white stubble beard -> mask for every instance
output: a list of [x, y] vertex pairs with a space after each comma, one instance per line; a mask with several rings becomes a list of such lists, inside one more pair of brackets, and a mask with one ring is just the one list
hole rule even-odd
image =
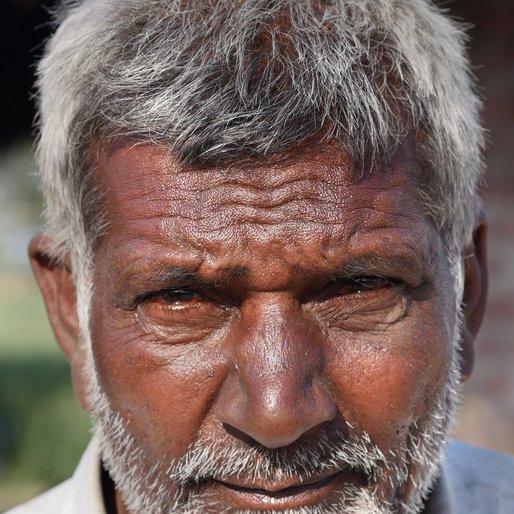
[[[446, 440], [453, 429], [462, 389], [459, 352], [461, 315], [460, 304], [463, 288], [461, 262], [457, 261], [452, 267], [455, 279], [456, 319], [453, 329], [451, 362], [444, 385], [434, 402], [430, 414], [422, 421], [411, 425], [407, 439], [402, 446], [385, 455], [366, 433], [348, 440], [340, 439], [334, 448], [332, 439], [321, 440], [316, 444], [318, 455], [330, 455], [330, 462], [337, 461], [344, 467], [348, 465], [359, 467], [375, 475], [376, 483], [374, 487], [345, 486], [336, 499], [328, 505], [310, 506], [285, 510], [236, 511], [218, 504], [211, 504], [207, 495], [195, 492], [188, 493], [187, 488], [203, 479], [241, 474], [245, 477], [262, 478], [258, 473], [275, 476], [315, 475], [323, 464], [319, 462], [314, 466], [307, 464], [318, 460], [311, 447], [295, 452], [295, 463], [282, 462], [277, 467], [277, 459], [262, 457], [263, 452], [251, 447], [237, 449], [198, 439], [180, 459], [164, 458], [150, 463], [147, 450], [139, 445], [129, 430], [121, 414], [114, 409], [100, 383], [95, 366], [88, 320], [92, 287], [78, 288], [78, 306], [81, 340], [86, 357], [83, 373], [89, 387], [88, 395], [94, 421], [94, 433], [100, 447], [103, 462], [121, 495], [126, 510], [132, 514], [252, 514], [369, 514], [419, 514], [439, 474]], [[390, 498], [376, 494], [378, 481], [390, 485]], [[407, 497], [398, 497], [393, 494], [409, 489], [410, 493]], [[269, 455], [277, 452], [269, 449]], [[82, 283], [92, 284], [85, 279]]]
[[[232, 448], [198, 440], [183, 457], [177, 460], [163, 458], [155, 462], [148, 462], [148, 452], [139, 445], [128, 429], [121, 415], [114, 410], [99, 382], [90, 350], [90, 361], [86, 367], [90, 388], [90, 400], [93, 410], [95, 436], [99, 443], [104, 464], [120, 493], [127, 511], [134, 514], [205, 514], [210, 513], [255, 514], [248, 510], [237, 512], [219, 505], [211, 505], [208, 495], [188, 491], [191, 485], [213, 476], [220, 477], [239, 474], [257, 479], [264, 478], [255, 474], [258, 469], [261, 474], [290, 475], [300, 472], [304, 476], [318, 472], [323, 463], [309, 467], [307, 462], [316, 462], [316, 453], [311, 448], [299, 449], [294, 463], [288, 467], [287, 461], [277, 467], [277, 459], [267, 458], [253, 448]], [[341, 441], [334, 448], [332, 440], [321, 441], [316, 451], [320, 454], [340, 455], [339, 461], [375, 469], [379, 481], [388, 483], [391, 493], [400, 491], [411, 481], [409, 498], [385, 498], [376, 494], [376, 487], [366, 488], [348, 485], [330, 505], [311, 506], [283, 511], [260, 511], [256, 514], [279, 512], [283, 514], [377, 514], [418, 513], [437, 478], [446, 440], [450, 431], [461, 389], [458, 359], [455, 352], [445, 385], [437, 398], [424, 426], [412, 426], [403, 448], [395, 448], [395, 455], [388, 457], [363, 433], [357, 440]], [[410, 472], [416, 470], [415, 476]]]

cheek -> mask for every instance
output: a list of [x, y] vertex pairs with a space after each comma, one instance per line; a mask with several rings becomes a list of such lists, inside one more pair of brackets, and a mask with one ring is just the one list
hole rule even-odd
[[125, 321], [116, 321], [116, 316], [103, 315], [93, 319], [92, 327], [93, 350], [101, 387], [108, 397], [113, 408], [124, 418], [129, 430], [139, 443], [156, 456], [162, 456], [164, 451], [171, 457], [180, 456], [197, 437], [206, 423], [210, 407], [225, 377], [226, 367], [217, 347], [207, 341], [185, 345], [168, 345], [154, 340], [133, 323]]
[[407, 318], [390, 330], [378, 334], [352, 335], [352, 339], [333, 338], [334, 357], [330, 372], [334, 391], [342, 416], [358, 431], [366, 431], [379, 446], [387, 447], [404, 439], [413, 422], [422, 422], [430, 414], [437, 396], [446, 383], [452, 354], [452, 338], [447, 322], [434, 323], [434, 317], [429, 314], [425, 317]]

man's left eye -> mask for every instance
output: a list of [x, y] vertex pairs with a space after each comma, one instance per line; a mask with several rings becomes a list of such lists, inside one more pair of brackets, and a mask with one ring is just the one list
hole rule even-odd
[[327, 288], [324, 294], [313, 307], [318, 316], [330, 327], [336, 327], [350, 331], [367, 331], [384, 328], [400, 320], [405, 315], [408, 304], [408, 297], [405, 293], [405, 283], [401, 280], [375, 275], [350, 277], [336, 281]]
[[340, 285], [338, 293], [343, 295], [347, 294], [364, 293], [366, 292], [384, 288], [391, 288], [399, 285], [399, 281], [381, 276], [358, 276], [356, 277], [351, 277], [344, 280]]

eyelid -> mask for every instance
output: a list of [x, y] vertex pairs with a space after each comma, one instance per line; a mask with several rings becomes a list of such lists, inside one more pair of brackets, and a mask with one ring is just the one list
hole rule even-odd
[[[391, 287], [404, 288], [407, 284], [402, 280], [396, 278], [370, 274], [368, 275], [358, 275], [341, 277], [333, 280], [328, 284], [322, 293], [318, 301], [323, 301], [334, 296], [344, 296], [371, 293], [378, 290]], [[373, 280], [385, 282], [377, 287], [375, 287], [371, 284], [367, 288], [365, 282], [368, 281], [373, 281]], [[350, 290], [356, 288], [357, 289], [360, 284], [363, 290]], [[346, 287], [349, 291], [344, 291]]]
[[200, 295], [202, 294], [195, 290], [197, 288], [179, 287], [165, 287], [163, 288], [149, 291], [138, 294], [124, 307], [130, 310], [135, 310], [141, 305], [167, 293], [171, 292], [171, 293], [175, 292], [194, 293]]
[[202, 294], [195, 288], [183, 287], [172, 287], [170, 288], [164, 288], [139, 295], [137, 298], [137, 303], [143, 303], [152, 299], [164, 296], [167, 294], [170, 295], [178, 295], [176, 296], [191, 294], [202, 298]]
[[331, 288], [328, 294], [321, 298], [312, 306], [317, 316], [326, 323], [329, 328], [338, 328], [347, 331], [372, 331], [386, 329], [404, 318], [411, 304], [411, 295], [405, 282], [397, 279], [375, 275], [361, 275], [342, 279], [342, 281], [358, 283], [359, 280], [370, 279], [377, 279], [385, 281], [385, 286], [373, 287], [367, 290], [363, 286], [362, 291], [344, 291], [345, 285], [340, 282]]
[[224, 309], [232, 307], [237, 304], [219, 295], [216, 290], [209, 286], [201, 287], [196, 286], [190, 287], [185, 287], [171, 287], [145, 293], [139, 296], [134, 305], [134, 309], [137, 309], [142, 304], [167, 293], [173, 295], [173, 294], [186, 293], [192, 294], [196, 297], [182, 303], [186, 304], [192, 304], [196, 302], [208, 302]]
[[377, 281], [381, 280], [391, 285], [399, 284], [403, 282], [401, 279], [385, 276], [377, 274], [369, 274], [365, 275], [350, 276], [345, 279], [357, 283], [363, 283], [368, 280], [372, 281], [373, 280], [377, 280]]

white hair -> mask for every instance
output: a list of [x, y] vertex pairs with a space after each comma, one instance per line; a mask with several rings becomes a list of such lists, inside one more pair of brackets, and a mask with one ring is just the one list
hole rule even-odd
[[[427, 213], [436, 222], [446, 246], [454, 276], [456, 313], [462, 296], [462, 263], [458, 250], [470, 240], [480, 207], [478, 191], [483, 173], [482, 153], [484, 140], [479, 118], [480, 105], [464, 49], [466, 37], [463, 29], [427, 0], [86, 0], [67, 3], [59, 18], [59, 28], [49, 42], [38, 72], [40, 134], [37, 157], [45, 201], [46, 230], [54, 241], [53, 257], [59, 259], [70, 252], [77, 289], [77, 302], [83, 341], [89, 342], [88, 328], [93, 250], [107, 222], [102, 215], [102, 193], [94, 182], [95, 160], [92, 143], [124, 136], [165, 146], [180, 164], [198, 166], [225, 166], [244, 160], [261, 160], [293, 152], [297, 146], [322, 139], [339, 141], [355, 160], [357, 169], [366, 170], [368, 164], [388, 160], [401, 140], [413, 135], [417, 143], [417, 171], [422, 176], [419, 192]], [[85, 344], [88, 357], [85, 372], [91, 383], [90, 397], [97, 417], [96, 428], [109, 470], [135, 512], [150, 512], [160, 506], [154, 502], [168, 490], [170, 478], [197, 469], [219, 470], [218, 454], [201, 441], [179, 463], [158, 462], [148, 468], [144, 450], [139, 447], [99, 386], [90, 344]], [[458, 386], [458, 338], [455, 334], [452, 365], [447, 383], [422, 427], [411, 426], [410, 450], [398, 448], [398, 455], [380, 458], [380, 449], [364, 439], [368, 461], [393, 481], [420, 480], [408, 504], [391, 506], [358, 490], [347, 491], [356, 512], [381, 513], [397, 510], [418, 511], [436, 476], [455, 404]], [[202, 498], [189, 498], [181, 507], [184, 514], [202, 512]], [[405, 462], [418, 462], [419, 476], [405, 476]], [[243, 452], [225, 461], [241, 467], [250, 454]], [[297, 511], [289, 514], [331, 513], [326, 509]], [[273, 471], [292, 472], [292, 468], [274, 466]], [[306, 454], [298, 453], [295, 460], [306, 461]], [[359, 454], [362, 441], [352, 447]], [[273, 459], [258, 461], [269, 466]]]
[[79, 279], [89, 273], [93, 248], [104, 227], [101, 197], [94, 180], [95, 160], [91, 142], [126, 136], [166, 146], [178, 162], [198, 166], [214, 166], [284, 154], [314, 138], [338, 140], [353, 156], [360, 169], [389, 157], [399, 142], [412, 133], [417, 140], [417, 161], [421, 174], [420, 194], [427, 213], [436, 221], [448, 249], [457, 250], [470, 240], [479, 209], [478, 189], [483, 172], [482, 152], [484, 140], [479, 118], [480, 103], [465, 53], [466, 36], [462, 28], [428, 0], [189, 0], [88, 0], [65, 2], [55, 35], [50, 39], [38, 71], [40, 137], [37, 154], [45, 202], [46, 229], [54, 241], [53, 257], [58, 259], [70, 251], [75, 275]]

